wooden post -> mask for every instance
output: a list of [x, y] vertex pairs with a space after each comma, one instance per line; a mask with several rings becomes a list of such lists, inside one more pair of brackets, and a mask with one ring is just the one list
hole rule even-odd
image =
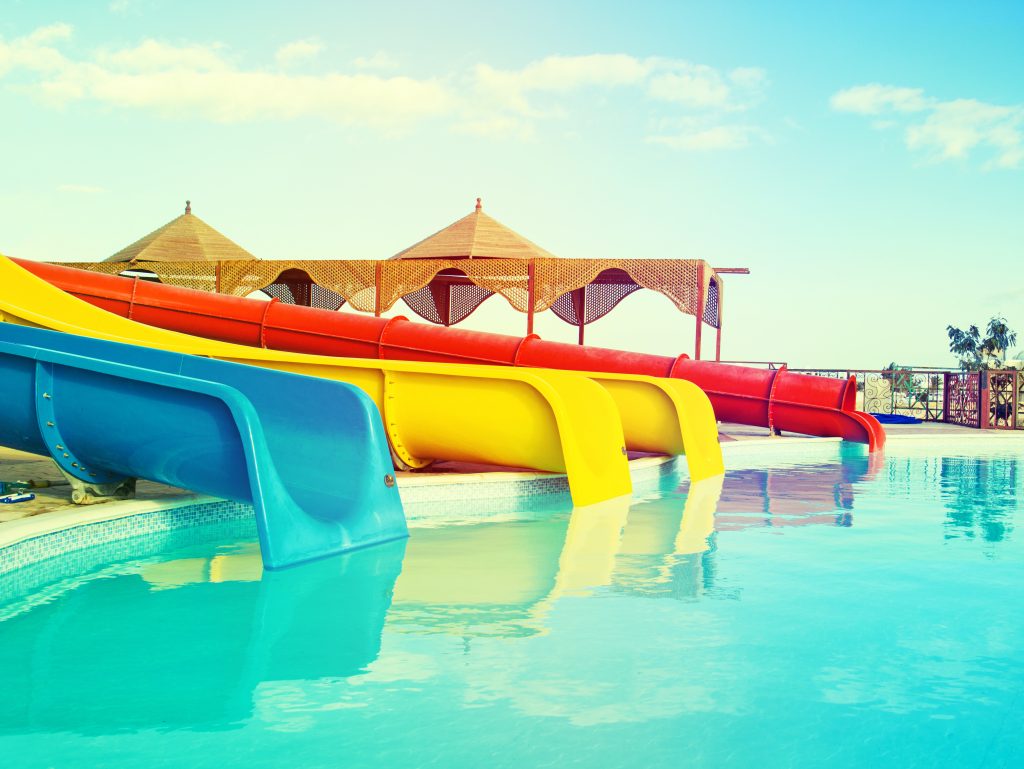
[[1011, 413], [1012, 419], [1010, 422], [1010, 427], [1015, 430], [1019, 428], [1017, 420], [1018, 416], [1019, 400], [1021, 371], [1014, 371], [1012, 374], [1012, 394]]
[[987, 370], [983, 369], [978, 372], [979, 381], [978, 385], [979, 389], [978, 398], [979, 402], [978, 406], [979, 410], [978, 416], [979, 424], [979, 429], [989, 429], [993, 426], [990, 422], [990, 411], [991, 405], [990, 400], [989, 377]]
[[702, 331], [704, 307], [704, 263], [700, 262], [698, 265], [696, 281], [697, 297], [697, 305], [695, 315], [695, 345], [694, 360], [701, 360], [701, 351]]
[[382, 309], [381, 284], [382, 284], [382, 262], [378, 261], [375, 266], [375, 317], [381, 317]]
[[527, 334], [528, 336], [534, 333], [534, 322], [535, 300], [536, 291], [535, 290], [535, 258], [530, 258], [528, 264], [528, 298], [527, 321]]
[[949, 416], [950, 394], [950, 381], [951, 377], [949, 372], [943, 372], [943, 403], [942, 407], [943, 411], [943, 416], [942, 420], [945, 424], [950, 422]]

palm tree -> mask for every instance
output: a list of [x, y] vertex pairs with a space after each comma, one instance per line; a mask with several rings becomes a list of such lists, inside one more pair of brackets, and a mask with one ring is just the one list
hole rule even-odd
[[1017, 334], [1008, 327], [1006, 319], [1000, 316], [994, 316], [989, 321], [986, 328], [986, 336], [982, 339], [980, 330], [974, 325], [969, 326], [967, 331], [951, 326], [947, 326], [947, 334], [950, 340], [949, 350], [960, 358], [960, 365], [963, 370], [974, 371], [987, 368], [1003, 368], [1007, 351], [1016, 344]]

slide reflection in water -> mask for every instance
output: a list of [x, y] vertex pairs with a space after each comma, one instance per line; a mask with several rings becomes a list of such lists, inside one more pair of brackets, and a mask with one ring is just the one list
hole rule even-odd
[[404, 553], [404, 539], [282, 571], [264, 573], [256, 545], [243, 546], [238, 552], [145, 565], [136, 573], [92, 580], [60, 599], [0, 623], [0, 643], [6, 658], [19, 664], [5, 666], [3, 695], [0, 699], [0, 734], [33, 731], [71, 731], [88, 735], [152, 728], [215, 727], [240, 722], [252, 716], [255, 688], [268, 681], [352, 676], [377, 659], [383, 624]]
[[[600, 592], [692, 601], [715, 587], [715, 528], [787, 523], [837, 523], [852, 510], [854, 485], [877, 472], [877, 459], [862, 463], [797, 466], [782, 470], [745, 470], [693, 483], [644, 501], [621, 499], [535, 518], [414, 529], [409, 539], [279, 572], [263, 572], [256, 544], [197, 550], [174, 560], [145, 562], [85, 583], [56, 600], [0, 623], [0, 640], [8, 658], [24, 662], [8, 668], [0, 711], [0, 733], [56, 729], [96, 735], [114, 729], [173, 728], [239, 724], [252, 716], [258, 703], [283, 701], [272, 693], [296, 681], [341, 680], [367, 673], [378, 661], [384, 632], [456, 636], [468, 644], [471, 638], [522, 638], [548, 635], [557, 604]], [[195, 688], [198, 670], [205, 687]]]

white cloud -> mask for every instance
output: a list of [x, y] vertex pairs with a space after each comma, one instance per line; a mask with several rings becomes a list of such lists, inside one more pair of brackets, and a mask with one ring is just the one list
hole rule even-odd
[[354, 64], [357, 68], [364, 70], [385, 71], [393, 71], [399, 69], [399, 62], [395, 58], [383, 51], [379, 51], [369, 57], [359, 57], [355, 59]]
[[620, 54], [595, 54], [576, 57], [552, 56], [530, 64], [517, 73], [504, 73], [516, 81], [521, 90], [546, 91], [565, 91], [587, 86], [609, 87], [634, 84], [644, 79], [650, 67], [631, 56]]
[[872, 126], [879, 130], [903, 128], [907, 149], [920, 152], [933, 161], [968, 158], [975, 150], [987, 151], [990, 157], [987, 166], [1018, 169], [1024, 162], [1024, 105], [996, 105], [972, 99], [959, 99], [944, 101], [927, 97], [922, 90], [871, 84], [839, 91], [831, 99], [833, 109], [865, 115], [881, 115], [885, 118], [872, 121]]
[[938, 104], [923, 124], [909, 126], [905, 137], [909, 148], [928, 151], [942, 159], [966, 157], [974, 148], [987, 145], [996, 152], [995, 165], [1010, 168], [1018, 166], [1024, 153], [1024, 138], [1021, 131], [1024, 126], [1024, 108], [1002, 107], [968, 99], [961, 99]]
[[0, 39], [0, 78], [15, 69], [25, 69], [37, 72], [50, 72], [59, 70], [67, 65], [67, 61], [59, 51], [49, 44], [71, 38], [72, 28], [66, 24], [55, 24], [45, 27], [41, 27], [30, 34], [7, 43]]
[[[701, 117], [700, 125], [652, 138], [656, 142], [681, 149], [733, 148], [744, 146], [761, 133], [753, 127], [722, 125], [721, 115], [752, 107], [768, 83], [764, 70], [744, 66], [727, 72], [680, 60], [636, 57], [622, 53], [545, 57], [515, 69], [499, 69], [482, 62], [470, 70], [427, 79], [375, 72], [395, 70], [399, 63], [384, 51], [354, 60], [352, 72], [290, 72], [287, 66], [316, 57], [324, 45], [312, 38], [290, 42], [278, 49], [269, 67], [247, 67], [223, 44], [173, 44], [150, 38], [130, 47], [102, 49], [73, 59], [60, 51], [60, 43], [71, 36], [71, 26], [58, 23], [9, 42], [0, 40], [0, 77], [11, 77], [15, 87], [55, 107], [75, 102], [93, 102], [118, 108], [150, 111], [166, 117], [227, 122], [318, 117], [343, 123], [401, 128], [424, 118], [444, 117], [454, 131], [480, 136], [521, 140], [534, 138], [542, 121], [577, 119], [596, 110], [614, 110], [622, 114], [645, 114], [648, 119]], [[585, 117], [575, 129], [586, 132], [593, 123]]]
[[52, 25], [39, 28], [32, 32], [24, 39], [27, 43], [35, 45], [40, 45], [68, 39], [73, 35], [73, 28], [69, 25], [65, 23], [57, 23]]
[[684, 71], [670, 72], [659, 75], [651, 79], [649, 86], [650, 95], [655, 99], [678, 103], [688, 107], [703, 108], [722, 108], [727, 104], [730, 97], [730, 90], [716, 70], [706, 66], [689, 66]]
[[455, 100], [444, 85], [434, 80], [338, 73], [296, 76], [259, 70], [238, 69], [227, 57], [221, 44], [176, 46], [149, 39], [132, 48], [99, 51], [90, 59], [71, 61], [47, 43], [67, 38], [72, 30], [66, 25], [54, 25], [8, 43], [0, 42], [0, 75], [15, 69], [28, 73], [26, 89], [53, 106], [88, 100], [118, 107], [153, 110], [162, 115], [180, 118], [202, 117], [225, 123], [259, 119], [288, 119], [306, 116], [326, 118], [345, 124], [398, 125], [451, 110]]
[[[259, 72], [166, 72], [143, 75], [88, 71], [79, 86], [79, 98], [90, 98], [117, 106], [153, 109], [165, 115], [177, 117], [200, 116], [227, 123], [261, 119], [291, 119], [306, 116], [324, 117], [343, 123], [389, 124], [444, 112], [449, 98], [440, 85], [401, 77], [385, 79], [363, 75], [291, 76]], [[63, 82], [76, 86], [73, 77]]]
[[878, 84], [868, 84], [839, 91], [831, 98], [831, 106], [836, 110], [868, 115], [875, 115], [890, 111], [903, 112], [917, 112], [927, 109], [929, 104], [921, 89], [895, 87]]
[[737, 87], [752, 91], [760, 90], [767, 86], [768, 82], [767, 74], [763, 69], [754, 67], [742, 67], [733, 69], [729, 74], [729, 78]]
[[[679, 60], [652, 57], [641, 59], [624, 54], [597, 54], [584, 56], [551, 56], [516, 70], [499, 70], [482, 63], [476, 67], [470, 115], [466, 121], [473, 126], [487, 126], [486, 130], [499, 130], [508, 135], [533, 136], [522, 120], [541, 120], [568, 116], [571, 112], [563, 100], [543, 96], [568, 94], [583, 89], [632, 89], [635, 95], [668, 105], [689, 115], [711, 115], [747, 109], [759, 98], [768, 81], [764, 70], [753, 67], [736, 68], [725, 74], [712, 67]], [[736, 148], [747, 144], [761, 131], [739, 126], [718, 126], [712, 124], [674, 136], [651, 137], [652, 141], [678, 149]], [[514, 124], [515, 130], [505, 130]]]
[[620, 54], [596, 54], [576, 57], [552, 56], [530, 64], [519, 70], [500, 70], [483, 63], [476, 66], [474, 89], [478, 100], [489, 109], [509, 110], [524, 115], [539, 117], [546, 113], [529, 102], [528, 95], [532, 93], [563, 93], [587, 87], [607, 88], [639, 84], [648, 73], [649, 67], [633, 57]]
[[275, 55], [276, 60], [280, 66], [288, 66], [298, 62], [313, 58], [324, 50], [324, 45], [315, 39], [308, 39], [291, 42], [279, 48]]
[[676, 150], [703, 151], [740, 149], [750, 146], [752, 138], [763, 137], [763, 132], [755, 126], [737, 125], [720, 125], [704, 128], [693, 128], [670, 135], [660, 135], [648, 137], [649, 142], [664, 145]]
[[203, 46], [198, 45], [180, 46], [173, 46], [149, 39], [144, 41], [136, 47], [114, 51], [99, 51], [95, 58], [95, 62], [100, 68], [124, 73], [202, 72], [225, 71], [230, 68], [219, 51], [224, 47], [218, 44]]

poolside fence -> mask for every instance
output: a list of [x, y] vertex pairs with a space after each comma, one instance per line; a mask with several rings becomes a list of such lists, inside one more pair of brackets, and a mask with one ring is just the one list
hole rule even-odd
[[991, 370], [979, 372], [967, 372], [939, 369], [919, 368], [911, 369], [856, 370], [852, 369], [789, 369], [797, 373], [846, 379], [852, 375], [857, 377], [857, 409], [875, 414], [904, 415], [930, 422], [942, 422], [982, 429], [1024, 429], [1024, 371], [1008, 370]]

